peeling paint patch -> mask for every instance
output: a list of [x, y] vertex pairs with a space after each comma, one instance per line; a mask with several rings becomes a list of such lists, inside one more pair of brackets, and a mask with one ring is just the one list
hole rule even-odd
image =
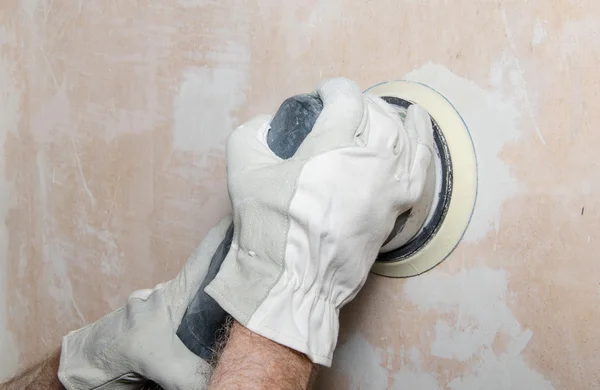
[[[506, 303], [508, 287], [506, 272], [485, 266], [469, 269], [465, 269], [455, 275], [436, 270], [416, 278], [409, 279], [404, 286], [404, 296], [422, 312], [433, 311], [439, 315], [444, 314], [453, 316], [454, 320], [438, 319], [434, 331], [435, 336], [430, 346], [432, 355], [444, 359], [456, 359], [468, 363], [471, 369], [450, 381], [448, 385], [451, 390], [490, 389], [507, 389], [523, 388], [541, 390], [553, 390], [553, 385], [539, 373], [527, 365], [521, 353], [530, 341], [532, 336], [531, 330], [523, 328], [509, 308]], [[494, 345], [500, 334], [506, 343], [501, 353], [494, 352]]]
[[[516, 123], [520, 115], [515, 101], [503, 95], [500, 90], [490, 92], [485, 90], [470, 80], [457, 76], [442, 65], [428, 63], [406, 75], [405, 79], [423, 83], [435, 89], [443, 95], [452, 103], [463, 118], [468, 127], [475, 146], [478, 166], [478, 198], [472, 219], [464, 238], [465, 242], [475, 242], [485, 237], [490, 229], [499, 230], [501, 207], [503, 202], [515, 194], [517, 189], [516, 182], [510, 173], [508, 165], [500, 159], [499, 154], [505, 143], [518, 139], [519, 135]], [[492, 73], [492, 78], [500, 84], [503, 79], [505, 68], [497, 68]]]

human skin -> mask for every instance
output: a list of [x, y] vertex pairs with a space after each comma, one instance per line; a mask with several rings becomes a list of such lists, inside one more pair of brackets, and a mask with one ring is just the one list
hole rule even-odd
[[305, 355], [270, 340], [252, 332], [235, 321], [231, 328], [227, 342], [213, 374], [208, 390], [235, 390], [239, 389], [260, 390], [266, 389], [289, 390], [304, 390], [309, 388], [316, 370], [315, 366]]
[[[237, 389], [260, 390], [264, 389], [291, 390], [304, 390], [309, 388], [316, 371], [315, 367], [306, 356], [252, 332], [235, 321], [230, 330], [228, 339], [219, 359], [218, 364], [213, 374], [208, 390], [232, 390]], [[0, 390], [20, 390], [25, 389], [48, 390], [65, 390], [57, 376], [60, 358], [60, 349], [49, 357], [27, 369], [16, 377], [5, 383], [0, 385]]]
[[60, 382], [57, 375], [60, 359], [60, 349], [50, 354], [52, 355], [38, 363], [30, 367], [14, 378], [0, 385], [0, 390], [21, 390], [25, 389], [48, 390], [63, 390], [64, 388]]

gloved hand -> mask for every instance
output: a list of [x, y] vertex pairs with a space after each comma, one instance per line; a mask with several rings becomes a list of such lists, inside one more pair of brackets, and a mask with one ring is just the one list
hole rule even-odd
[[165, 389], [206, 389], [212, 366], [189, 350], [177, 336], [176, 332], [185, 312], [207, 275], [213, 255], [222, 242], [231, 223], [231, 217], [226, 217], [213, 228], [188, 260], [179, 274], [171, 281], [157, 285], [154, 289], [140, 290], [132, 293], [126, 306], [81, 329], [72, 332], [63, 338], [58, 377], [67, 390], [108, 388], [117, 389], [139, 389], [149, 379], [157, 383]]
[[339, 309], [353, 299], [364, 283], [379, 250], [391, 231], [398, 215], [412, 207], [421, 195], [433, 148], [433, 131], [429, 115], [417, 105], [410, 106], [404, 124], [395, 109], [377, 97], [361, 93], [357, 85], [347, 79], [334, 79], [321, 84], [317, 91], [324, 103], [324, 108], [313, 128], [293, 157], [283, 161], [267, 147], [266, 139], [271, 116], [257, 117], [235, 130], [227, 144], [228, 187], [233, 206], [235, 230], [231, 249], [216, 277], [205, 290], [233, 317], [252, 331], [305, 354], [315, 363], [330, 366], [337, 340]]

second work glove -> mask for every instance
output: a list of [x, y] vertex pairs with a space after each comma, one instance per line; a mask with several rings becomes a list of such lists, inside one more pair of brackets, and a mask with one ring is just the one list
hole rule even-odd
[[267, 137], [271, 116], [258, 117], [237, 129], [229, 138], [227, 149], [228, 188], [233, 206], [235, 228], [231, 249], [218, 274], [205, 291], [239, 322], [254, 332], [305, 354], [315, 363], [330, 366], [337, 341], [339, 310], [355, 296], [363, 285], [382, 245], [390, 233], [399, 214], [411, 208], [421, 195], [433, 148], [432, 126], [428, 114], [416, 105], [409, 107], [404, 123], [394, 108], [377, 97], [361, 93], [357, 85], [347, 79], [334, 79], [321, 84], [317, 91], [325, 106], [312, 130], [292, 157], [286, 160], [279, 158], [268, 148]]
[[[218, 262], [232, 220], [228, 217], [220, 221], [207, 235], [176, 277], [170, 281], [157, 285], [154, 289], [140, 290], [131, 294], [126, 305], [91, 324], [68, 334], [63, 339], [58, 377], [67, 390], [84, 389], [141, 389], [150, 379], [166, 390], [206, 389], [211, 371], [210, 358], [201, 358], [187, 348], [176, 333], [187, 310], [189, 319], [199, 318], [190, 309], [200, 310], [193, 307], [194, 298], [206, 279], [211, 277], [212, 268]], [[190, 340], [190, 331], [186, 333], [188, 342], [199, 355], [210, 356], [209, 345], [202, 344], [203, 338], [202, 331], [211, 331], [220, 321], [220, 308], [209, 308], [204, 313], [205, 323], [187, 324], [199, 332], [197, 340]]]

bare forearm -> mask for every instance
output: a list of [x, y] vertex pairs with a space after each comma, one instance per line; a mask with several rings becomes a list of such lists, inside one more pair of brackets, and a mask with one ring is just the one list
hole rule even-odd
[[64, 389], [58, 378], [57, 374], [60, 360], [60, 351], [57, 351], [49, 357], [41, 362], [36, 364], [9, 381], [0, 385], [0, 390], [21, 390], [25, 389], [48, 390], [60, 390]]
[[306, 356], [254, 333], [235, 322], [232, 327], [226, 346], [220, 358], [217, 366], [213, 374], [209, 390], [230, 390], [245, 389], [259, 390], [266, 389], [289, 390], [304, 390], [309, 388], [314, 369], [313, 365]]

